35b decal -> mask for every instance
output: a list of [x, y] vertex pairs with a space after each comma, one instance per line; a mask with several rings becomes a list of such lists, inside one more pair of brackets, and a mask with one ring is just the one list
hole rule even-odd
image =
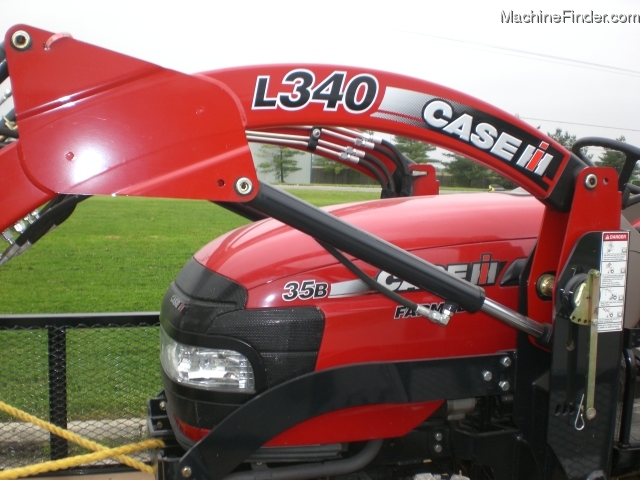
[[317, 282], [314, 280], [305, 280], [301, 282], [293, 281], [287, 283], [284, 287], [285, 291], [282, 295], [283, 300], [288, 301], [292, 301], [298, 298], [302, 300], [317, 299], [327, 297], [328, 293], [328, 283], [321, 282]]
[[336, 111], [341, 104], [348, 112], [359, 114], [367, 111], [374, 103], [377, 97], [379, 88], [377, 79], [369, 74], [359, 74], [346, 81], [347, 72], [341, 71], [335, 71], [317, 83], [313, 71], [305, 69], [297, 69], [289, 72], [283, 77], [279, 91], [275, 96], [269, 96], [269, 84], [271, 80], [270, 76], [257, 76], [252, 109], [272, 109], [281, 108], [285, 110], [298, 110], [304, 108], [311, 103], [321, 103], [325, 111]]

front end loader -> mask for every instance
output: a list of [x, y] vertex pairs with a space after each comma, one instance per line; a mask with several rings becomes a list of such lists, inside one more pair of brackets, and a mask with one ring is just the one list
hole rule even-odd
[[[607, 479], [640, 472], [640, 443], [634, 415], [640, 297], [632, 292], [640, 280], [640, 190], [629, 182], [640, 148], [601, 138], [582, 138], [569, 150], [518, 118], [474, 98], [424, 80], [358, 67], [296, 64], [237, 68], [186, 75], [30, 26], [18, 25], [7, 31], [0, 57], [0, 83], [11, 88], [0, 103], [0, 230], [10, 243], [0, 258], [0, 265], [20, 254], [71, 215], [77, 203], [95, 194], [199, 199], [214, 202], [254, 221], [211, 242], [194, 255], [168, 288], [159, 313], [163, 392], [149, 402], [149, 434], [165, 439], [167, 447], [156, 452], [161, 480], [282, 480], [322, 478], [401, 479]], [[319, 209], [257, 178], [249, 142], [276, 145], [315, 153], [355, 169], [381, 183], [381, 200]], [[478, 162], [518, 185], [515, 191], [440, 196], [433, 166], [413, 163], [388, 140], [392, 134], [426, 142]], [[627, 157], [622, 171], [595, 166], [582, 150], [590, 145], [616, 149]]]

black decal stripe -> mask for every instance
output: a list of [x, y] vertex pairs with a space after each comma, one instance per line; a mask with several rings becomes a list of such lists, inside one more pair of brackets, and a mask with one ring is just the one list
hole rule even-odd
[[[498, 384], [502, 379], [514, 383], [512, 372], [516, 369], [501, 367], [502, 354], [471, 357], [405, 362], [361, 364], [319, 371], [296, 378], [264, 392], [235, 411], [185, 454], [175, 471], [177, 476], [186, 465], [193, 470], [193, 478], [207, 478], [211, 480], [221, 480], [260, 447], [274, 437], [300, 423], [323, 414], [351, 407], [380, 404], [401, 404], [494, 395], [503, 393]], [[482, 371], [492, 371], [494, 380], [488, 382], [483, 380]]]
[[[516, 165], [518, 159], [528, 145], [538, 147], [541, 141], [546, 140], [531, 134], [499, 118], [461, 103], [446, 98], [438, 97], [424, 93], [392, 87], [387, 87], [378, 112], [371, 116], [431, 130], [455, 139], [492, 156], [508, 164], [513, 168], [523, 173], [544, 190], [548, 190], [549, 184], [543, 180], [543, 177], [553, 180], [564, 157], [562, 153], [550, 146], [545, 151], [554, 157], [542, 177], [523, 167]], [[435, 99], [447, 102], [453, 108], [453, 115], [449, 121], [453, 121], [462, 115], [467, 114], [473, 117], [473, 126], [472, 133], [475, 133], [475, 127], [481, 123], [488, 123], [497, 129], [498, 135], [503, 132], [513, 136], [522, 141], [512, 159], [508, 162], [491, 153], [490, 149], [479, 149], [469, 141], [460, 140], [456, 135], [450, 135], [439, 128], [430, 127], [422, 118], [423, 107]]]

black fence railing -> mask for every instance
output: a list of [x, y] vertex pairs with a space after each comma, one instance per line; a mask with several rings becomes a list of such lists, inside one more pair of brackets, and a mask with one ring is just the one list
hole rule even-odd
[[[146, 400], [157, 395], [161, 388], [159, 361], [159, 316], [157, 312], [144, 313], [25, 315], [0, 315], [0, 401], [110, 447], [118, 446], [146, 439]], [[0, 411], [0, 471], [88, 452], [31, 424], [19, 421]], [[106, 460], [98, 464], [99, 470], [120, 467], [116, 462]], [[149, 453], [142, 452], [135, 457], [142, 461], [150, 461]]]

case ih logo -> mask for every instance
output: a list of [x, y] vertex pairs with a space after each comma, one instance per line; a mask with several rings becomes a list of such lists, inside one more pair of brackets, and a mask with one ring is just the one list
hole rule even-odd
[[524, 167], [533, 172], [539, 175], [543, 174], [553, 158], [554, 157], [544, 151], [549, 147], [548, 143], [542, 141], [537, 149], [529, 144], [516, 163], [518, 165]]
[[461, 103], [419, 92], [392, 87], [387, 87], [380, 108], [371, 116], [382, 118], [433, 130], [468, 144], [487, 153], [521, 171], [543, 188], [547, 190], [564, 156], [549, 144], [536, 136], [494, 116]]
[[186, 306], [185, 302], [180, 298], [177, 295], [173, 295], [170, 300], [171, 304], [179, 311], [177, 312], [182, 312]]
[[[456, 276], [473, 284], [484, 286], [494, 285], [500, 272], [506, 263], [505, 261], [493, 261], [490, 253], [482, 254], [479, 262], [469, 263], [460, 263], [450, 264], [445, 267], [438, 265], [439, 267]], [[391, 290], [398, 292], [411, 291], [415, 291], [419, 290], [417, 287], [386, 272], [380, 271], [376, 277], [378, 282]]]

